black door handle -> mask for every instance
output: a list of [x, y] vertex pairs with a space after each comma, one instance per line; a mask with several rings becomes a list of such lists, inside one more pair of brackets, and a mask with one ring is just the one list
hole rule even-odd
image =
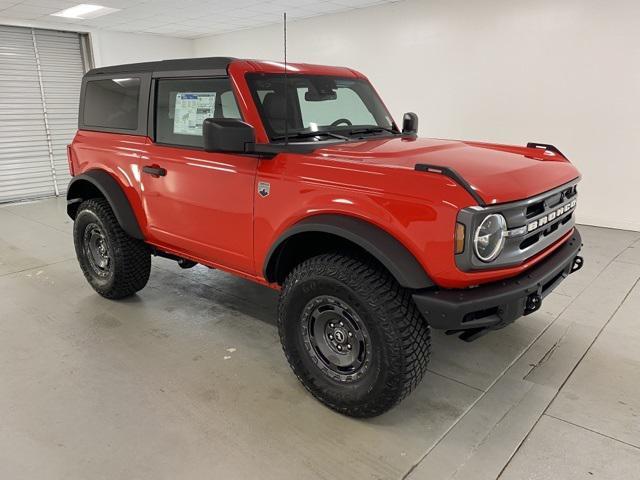
[[163, 168], [155, 165], [153, 166], [144, 166], [142, 170], [145, 173], [152, 175], [152, 176], [161, 177], [165, 176], [167, 173], [166, 169]]

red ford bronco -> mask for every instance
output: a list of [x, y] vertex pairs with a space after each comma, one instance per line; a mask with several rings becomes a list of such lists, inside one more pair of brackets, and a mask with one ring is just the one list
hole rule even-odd
[[350, 416], [369, 417], [388, 411], [416, 387], [424, 375], [430, 355], [430, 328], [444, 329], [468, 341], [539, 309], [542, 301], [564, 278], [581, 267], [581, 237], [574, 226], [579, 172], [555, 146], [530, 142], [527, 147], [418, 138], [416, 114], [405, 114], [400, 129], [365, 76], [348, 68], [272, 62], [221, 58], [199, 58], [106, 67], [90, 70], [82, 81], [78, 131], [67, 151], [72, 178], [68, 191], [68, 213], [74, 221], [74, 242], [80, 266], [91, 286], [104, 298], [119, 299], [141, 290], [149, 279], [152, 254], [173, 259], [185, 268], [200, 264], [232, 273], [280, 291], [278, 329], [285, 355], [299, 380], [319, 401]]

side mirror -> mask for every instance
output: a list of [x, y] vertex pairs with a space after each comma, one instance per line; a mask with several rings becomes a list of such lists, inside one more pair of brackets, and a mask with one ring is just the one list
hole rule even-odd
[[255, 133], [253, 127], [239, 119], [211, 118], [206, 118], [203, 123], [203, 130], [204, 150], [208, 152], [244, 153], [250, 150], [251, 146], [255, 141]]
[[418, 117], [415, 113], [409, 112], [403, 115], [403, 119], [402, 132], [404, 133], [416, 135], [417, 134], [418, 128]]

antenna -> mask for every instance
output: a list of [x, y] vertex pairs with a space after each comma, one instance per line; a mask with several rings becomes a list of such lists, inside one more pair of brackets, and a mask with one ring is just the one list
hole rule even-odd
[[284, 51], [284, 94], [285, 98], [284, 101], [285, 113], [284, 117], [285, 123], [285, 145], [288, 145], [288, 83], [287, 79], [288, 75], [287, 60], [287, 15], [284, 11], [283, 17]]

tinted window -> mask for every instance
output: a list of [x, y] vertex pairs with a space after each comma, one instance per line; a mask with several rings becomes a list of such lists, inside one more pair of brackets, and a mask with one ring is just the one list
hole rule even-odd
[[85, 125], [90, 126], [119, 129], [136, 130], [138, 126], [138, 105], [140, 86], [140, 78], [118, 78], [120, 79], [92, 80], [87, 82], [85, 92], [83, 121]]
[[217, 78], [213, 79], [170, 79], [158, 81], [156, 104], [156, 142], [184, 146], [203, 147], [202, 133], [202, 123], [207, 118], [240, 118], [238, 107], [228, 78]]

